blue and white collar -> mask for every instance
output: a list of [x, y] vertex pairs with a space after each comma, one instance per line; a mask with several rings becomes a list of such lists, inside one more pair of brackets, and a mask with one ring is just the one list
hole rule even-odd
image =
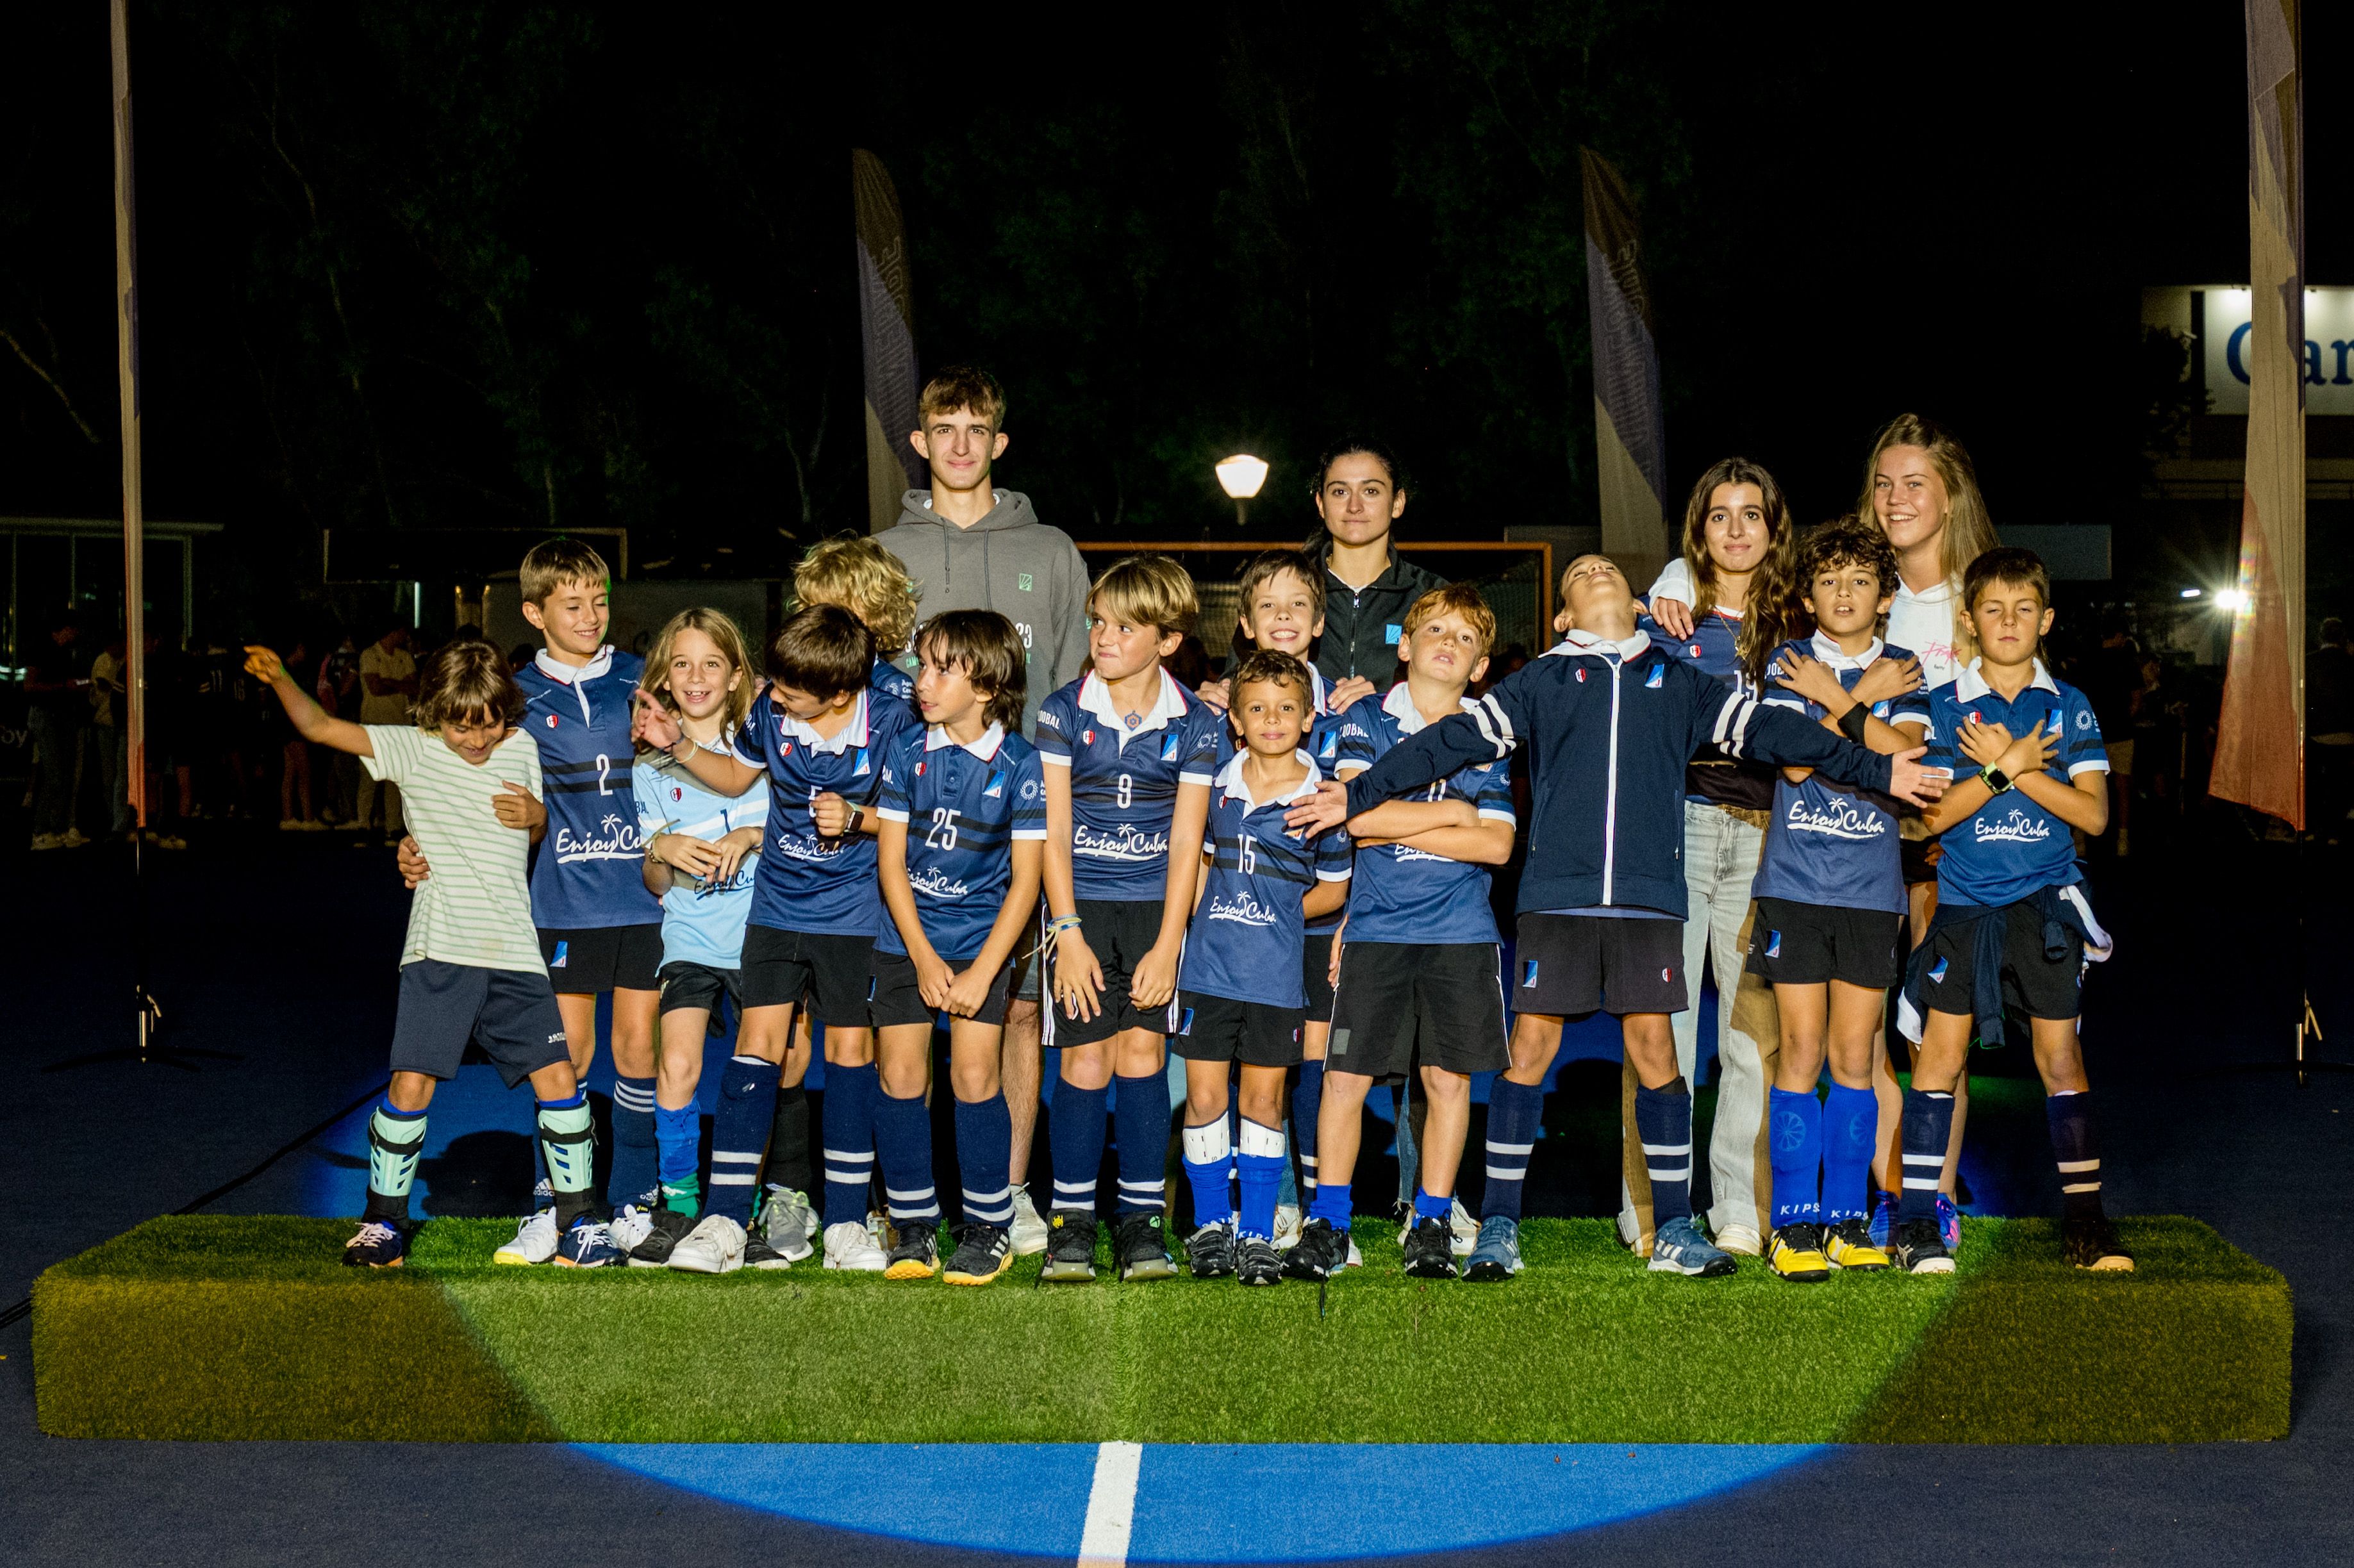
[[773, 709], [780, 732], [785, 736], [800, 742], [809, 750], [837, 755], [844, 754], [852, 746], [864, 747], [869, 743], [869, 689], [861, 689], [850, 720], [832, 736], [822, 736], [808, 723], [788, 713], [779, 705]]
[[1127, 727], [1126, 716], [1114, 709], [1107, 683], [1091, 672], [1083, 678], [1076, 704], [1085, 712], [1097, 716], [1113, 735], [1136, 735], [1161, 729], [1172, 719], [1182, 717], [1191, 706], [1182, 688], [1163, 666], [1159, 672], [1161, 683], [1159, 698], [1133, 729]]
[[1881, 656], [1884, 646], [1882, 641], [1875, 637], [1861, 655], [1850, 656], [1843, 652], [1836, 642], [1819, 630], [1811, 639], [1811, 653], [1816, 660], [1837, 671], [1866, 669]]
[[549, 678], [567, 685], [595, 679], [609, 673], [611, 668], [614, 650], [610, 644], [601, 646], [595, 656], [585, 665], [576, 667], [558, 661], [545, 647], [536, 653], [534, 661], [535, 668]]
[[1261, 802], [1252, 797], [1243, 775], [1243, 764], [1252, 753], [1239, 750], [1215, 777], [1220, 800], [1241, 798], [1250, 810], [1266, 804], [1288, 804], [1317, 789], [1322, 777], [1313, 758], [1306, 749], [1297, 749], [1294, 755], [1305, 767], [1305, 777], [1291, 790], [1269, 802]]
[[924, 749], [928, 754], [952, 746], [960, 746], [978, 759], [985, 761], [993, 760], [1003, 742], [1004, 731], [1002, 725], [992, 722], [979, 738], [970, 743], [956, 742], [943, 725], [931, 725], [927, 727]]
[[[1992, 694], [1992, 689], [1980, 672], [1981, 660], [1974, 658], [1956, 677], [1956, 699], [1964, 702], [1973, 701]], [[2033, 673], [2030, 685], [2049, 692], [2057, 697], [2060, 689], [2039, 657], [2033, 661]]]
[[[1407, 680], [1399, 680], [1382, 701], [1382, 710], [1395, 720], [1401, 737], [1409, 736], [1426, 727], [1427, 723], [1413, 702]], [[1458, 701], [1458, 711], [1469, 708], [1468, 703]]]
[[1545, 656], [1556, 655], [1609, 657], [1613, 654], [1622, 662], [1638, 657], [1651, 646], [1648, 633], [1638, 629], [1626, 640], [1611, 641], [1573, 628], [1564, 634], [1563, 641], [1547, 650]]

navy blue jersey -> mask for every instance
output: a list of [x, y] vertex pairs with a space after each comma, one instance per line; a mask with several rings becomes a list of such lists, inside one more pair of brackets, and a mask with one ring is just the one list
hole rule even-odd
[[[970, 747], [955, 742], [940, 726], [909, 735], [886, 757], [875, 807], [885, 820], [907, 824], [907, 872], [925, 938], [942, 959], [960, 962], [978, 957], [1001, 911], [1012, 879], [1012, 842], [1044, 840], [1045, 821], [1042, 768], [1034, 747], [994, 724]], [[876, 947], [887, 954], [906, 954], [905, 938], [886, 908]]]
[[870, 675], [870, 688], [894, 701], [913, 705], [915, 698], [914, 678], [885, 658], [878, 656], [874, 662]]
[[[2002, 906], [2020, 901], [2040, 889], [2069, 885], [2081, 880], [2071, 829], [2016, 788], [1988, 800], [1967, 821], [1952, 823], [1939, 834], [1938, 887], [1941, 903]], [[2063, 781], [2088, 771], [2108, 772], [2109, 766], [2097, 720], [2085, 694], [2053, 679], [2040, 660], [2034, 662], [2032, 679], [2014, 701], [2006, 701], [1988, 685], [1975, 659], [1956, 680], [1930, 693], [1929, 731], [1923, 766], [1951, 768], [1957, 782], [1979, 771], [1959, 747], [1962, 726], [1972, 722], [2005, 725], [2015, 738], [2039, 726], [2049, 734], [2056, 717], [2062, 736], [2047, 774]]]
[[748, 924], [809, 934], [876, 936], [883, 923], [875, 840], [864, 832], [823, 839], [815, 831], [811, 807], [818, 794], [834, 792], [854, 804], [871, 803], [881, 782], [882, 761], [919, 723], [906, 705], [861, 691], [849, 722], [832, 737], [821, 738], [810, 726], [786, 714], [768, 694], [758, 700], [733, 743], [737, 759], [765, 768], [770, 782], [768, 836], [757, 874]]
[[1075, 896], [1096, 901], [1161, 901], [1165, 895], [1171, 831], [1179, 784], [1210, 785], [1217, 774], [1218, 736], [1226, 727], [1226, 717], [1189, 694], [1163, 670], [1160, 698], [1132, 728], [1113, 709], [1106, 683], [1091, 673], [1051, 694], [1040, 707], [1036, 743], [1044, 766], [1068, 768], [1073, 816], [1072, 862]]
[[[1812, 774], [1795, 786], [1777, 774], [1773, 806], [1753, 895], [1824, 906], [1903, 914], [1908, 906], [1903, 885], [1896, 805], [1891, 798]], [[1791, 641], [1776, 650], [1771, 663], [1794, 652], [1825, 663], [1850, 692], [1870, 665], [1882, 657], [1902, 662], [1912, 654], [1875, 641], [1861, 655], [1850, 658], [1828, 638], [1818, 632], [1810, 641]], [[1890, 724], [1926, 723], [1929, 708], [1927, 691], [1916, 690], [1873, 705], [1872, 715]], [[1819, 724], [1827, 709], [1795, 692], [1769, 683], [1762, 700], [1768, 705], [1789, 708]]]
[[[1415, 944], [1493, 944], [1500, 940], [1490, 902], [1490, 868], [1457, 861], [1397, 843], [1358, 851], [1348, 902], [1348, 939]], [[1379, 704], [1368, 700], [1356, 705], [1341, 719], [1341, 771], [1344, 778], [1369, 768], [1401, 740], [1426, 726], [1412, 701], [1407, 682], [1401, 680]], [[1409, 800], [1462, 800], [1472, 803], [1483, 821], [1516, 822], [1507, 760], [1470, 765], [1400, 798]]]
[[[1320, 673], [1309, 666], [1313, 686], [1314, 714], [1303, 743], [1321, 772], [1328, 777], [1334, 776], [1341, 757], [1341, 718], [1329, 713], [1324, 703], [1327, 684]], [[1239, 753], [1230, 715], [1223, 715], [1218, 726], [1219, 747], [1216, 764], [1221, 769]], [[1311, 934], [1327, 935], [1339, 927], [1344, 912], [1337, 912], [1309, 922], [1307, 928]]]
[[[1638, 624], [1663, 652], [1744, 695], [1763, 696], [1747, 679], [1739, 661], [1737, 646], [1742, 616], [1717, 609], [1697, 619], [1692, 637], [1680, 641], [1670, 638], [1649, 617], [1639, 617]], [[1766, 810], [1772, 799], [1773, 770], [1728, 758], [1722, 749], [1711, 745], [1694, 758], [1686, 771], [1686, 799], [1745, 810]]]
[[1323, 776], [1305, 749], [1294, 754], [1307, 769], [1302, 782], [1264, 803], [1253, 801], [1241, 774], [1247, 758], [1237, 755], [1216, 776], [1203, 851], [1213, 858], [1184, 949], [1180, 986], [1201, 993], [1287, 1008], [1302, 1008], [1303, 901], [1315, 881], [1348, 881], [1352, 859], [1344, 833], [1334, 831], [1305, 842], [1289, 829], [1285, 817], [1291, 805], [1315, 789]]
[[584, 667], [568, 667], [544, 652], [514, 676], [527, 702], [524, 723], [541, 756], [548, 823], [531, 881], [534, 921], [541, 929], [579, 929], [661, 923], [663, 907], [642, 884], [643, 852], [634, 797], [631, 694], [642, 679], [643, 659], [608, 646]]

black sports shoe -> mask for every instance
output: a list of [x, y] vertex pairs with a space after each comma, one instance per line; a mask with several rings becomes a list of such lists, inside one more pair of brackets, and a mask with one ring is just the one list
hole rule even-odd
[[1122, 1214], [1115, 1223], [1114, 1251], [1122, 1282], [1172, 1278], [1177, 1271], [1167, 1248], [1164, 1216], [1157, 1211]]
[[1231, 1276], [1236, 1272], [1236, 1245], [1231, 1224], [1214, 1221], [1198, 1228], [1186, 1243], [1188, 1267], [1194, 1277], [1206, 1279]]
[[885, 1274], [885, 1278], [900, 1280], [932, 1277], [938, 1271], [937, 1222], [917, 1219], [896, 1224]]
[[673, 1250], [695, 1227], [697, 1216], [674, 1211], [665, 1207], [655, 1211], [651, 1217], [652, 1228], [648, 1234], [628, 1255], [631, 1266], [665, 1267]]
[[2134, 1272], [2135, 1258], [2122, 1247], [2112, 1224], [2105, 1218], [2066, 1220], [2063, 1228], [2063, 1251], [2068, 1261], [2077, 1268], [2106, 1272]]
[[1458, 1276], [1451, 1250], [1451, 1231], [1447, 1223], [1434, 1216], [1419, 1220], [1402, 1236], [1403, 1272], [1410, 1277], [1455, 1279]]
[[1280, 1284], [1285, 1273], [1284, 1255], [1278, 1253], [1270, 1239], [1256, 1235], [1243, 1235], [1235, 1245], [1235, 1273], [1240, 1284], [1246, 1287], [1266, 1287]]
[[1312, 1217], [1304, 1224], [1299, 1241], [1283, 1255], [1283, 1271], [1291, 1277], [1320, 1282], [1341, 1270], [1347, 1264], [1350, 1242], [1349, 1233], [1335, 1228], [1327, 1218]]
[[1006, 1228], [981, 1222], [970, 1222], [957, 1232], [957, 1246], [941, 1277], [947, 1284], [974, 1286], [991, 1283], [1009, 1268], [1013, 1256], [1011, 1234]]
[[789, 1268], [791, 1260], [771, 1244], [757, 1230], [747, 1230], [741, 1266], [748, 1268], [774, 1271]]
[[1072, 1210], [1056, 1209], [1050, 1223], [1048, 1243], [1039, 1278], [1045, 1282], [1087, 1282], [1094, 1280], [1097, 1222], [1092, 1216]]
[[406, 1239], [400, 1227], [389, 1222], [373, 1219], [363, 1219], [356, 1233], [346, 1244], [343, 1255], [344, 1264], [351, 1266], [392, 1267], [404, 1266]]
[[1898, 1221], [1889, 1251], [1897, 1267], [1909, 1274], [1953, 1273], [1956, 1267], [1951, 1255], [1943, 1241], [1938, 1224], [1933, 1217]]

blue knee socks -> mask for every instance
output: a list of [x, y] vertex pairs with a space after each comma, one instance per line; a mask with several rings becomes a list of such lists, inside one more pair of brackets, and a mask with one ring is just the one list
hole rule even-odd
[[767, 1145], [780, 1070], [779, 1065], [739, 1054], [731, 1058], [722, 1071], [714, 1123], [712, 1170], [706, 1214], [726, 1217], [742, 1225], [749, 1223], [760, 1162]]
[[1787, 1092], [1776, 1086], [1770, 1090], [1768, 1116], [1772, 1180], [1772, 1226], [1776, 1229], [1792, 1224], [1819, 1223], [1822, 1212], [1819, 1188], [1823, 1150], [1820, 1104], [1811, 1092]]
[[2062, 1192], [2064, 1216], [2070, 1220], [2097, 1220], [2104, 1217], [2100, 1156], [2092, 1121], [2089, 1090], [2047, 1096], [2047, 1121]]
[[638, 1078], [617, 1075], [611, 1099], [611, 1124], [614, 1147], [608, 1188], [609, 1202], [615, 1206], [639, 1202], [656, 1183], [658, 1138], [653, 1077]]
[[1221, 1115], [1202, 1127], [1186, 1127], [1182, 1131], [1183, 1162], [1193, 1202], [1194, 1226], [1226, 1223], [1235, 1217], [1229, 1181], [1233, 1171], [1233, 1152], [1226, 1117]]
[[954, 1113], [963, 1214], [966, 1221], [1010, 1228], [1013, 1215], [1013, 1196], [1009, 1178], [1012, 1129], [1010, 1109], [1002, 1092], [982, 1102], [957, 1101]]
[[1634, 1107], [1638, 1139], [1642, 1147], [1650, 1184], [1653, 1229], [1655, 1234], [1673, 1220], [1690, 1218], [1690, 1181], [1692, 1161], [1691, 1102], [1687, 1083], [1681, 1076], [1659, 1089], [1637, 1086]]
[[1904, 1097], [1902, 1126], [1903, 1187], [1898, 1213], [1899, 1221], [1936, 1220], [1935, 1196], [1951, 1132], [1954, 1095], [1908, 1088]]
[[[1054, 1189], [1053, 1209], [1076, 1211], [1092, 1218], [1096, 1209], [1097, 1185], [1104, 1151], [1108, 1088], [1083, 1089], [1066, 1080], [1056, 1085], [1048, 1116]], [[1161, 1093], [1165, 1108], [1166, 1090]]]
[[901, 1098], [879, 1092], [873, 1103], [875, 1152], [881, 1170], [888, 1213], [895, 1226], [938, 1226], [941, 1212], [937, 1199], [933, 1171], [928, 1108], [921, 1096]]
[[1871, 1202], [1871, 1164], [1878, 1142], [1877, 1097], [1871, 1089], [1850, 1089], [1832, 1083], [1821, 1110], [1822, 1166], [1821, 1206], [1824, 1224], [1835, 1224], [1850, 1218], [1869, 1218]]
[[1158, 1070], [1146, 1075], [1118, 1078], [1113, 1114], [1119, 1190], [1118, 1213], [1159, 1213], [1164, 1208], [1166, 1160], [1171, 1119], [1166, 1074]]
[[1482, 1218], [1503, 1217], [1516, 1221], [1521, 1217], [1523, 1186], [1532, 1148], [1542, 1123], [1543, 1096], [1539, 1086], [1524, 1086], [1500, 1075], [1491, 1086], [1486, 1129], [1486, 1183], [1482, 1204]]
[[876, 1065], [842, 1065], [828, 1062], [822, 1118], [823, 1182], [822, 1217], [827, 1227], [846, 1223], [864, 1224], [869, 1211], [870, 1185], [875, 1168], [876, 1103], [881, 1097]]
[[1246, 1118], [1242, 1122], [1237, 1157], [1239, 1196], [1236, 1234], [1272, 1241], [1278, 1189], [1287, 1162], [1285, 1136], [1280, 1128], [1271, 1127]]
[[657, 1107], [653, 1117], [658, 1155], [657, 1172], [665, 1205], [683, 1213], [695, 1213], [699, 1205], [700, 1189], [697, 1175], [700, 1137], [700, 1116], [693, 1103], [677, 1109]]

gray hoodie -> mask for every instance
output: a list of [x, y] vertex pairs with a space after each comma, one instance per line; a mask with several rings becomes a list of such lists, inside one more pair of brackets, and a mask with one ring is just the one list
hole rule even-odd
[[917, 585], [921, 620], [956, 609], [992, 609], [1014, 623], [1028, 652], [1027, 689], [1023, 730], [1033, 736], [1038, 708], [1047, 695], [1077, 678], [1087, 654], [1086, 609], [1090, 580], [1085, 562], [1066, 534], [1038, 522], [1026, 494], [997, 489], [991, 510], [967, 528], [947, 522], [932, 510], [928, 489], [905, 492], [900, 522], [879, 536], [879, 542], [900, 560]]

